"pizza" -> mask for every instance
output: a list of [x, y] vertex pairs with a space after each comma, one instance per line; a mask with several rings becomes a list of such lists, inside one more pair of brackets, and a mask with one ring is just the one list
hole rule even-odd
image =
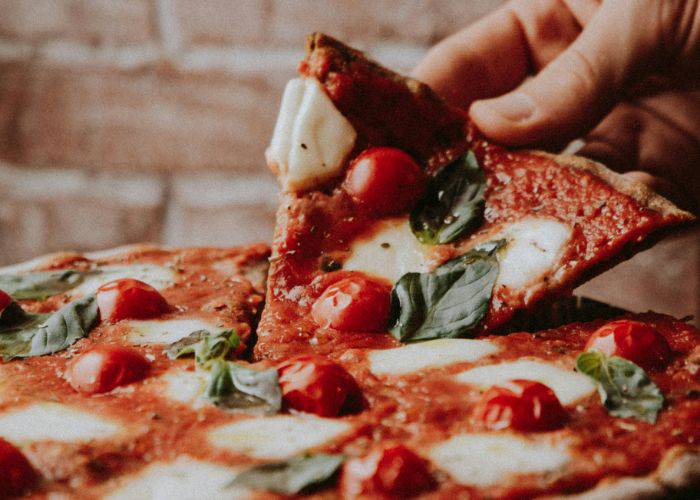
[[313, 35], [300, 77], [288, 84], [267, 158], [284, 188], [272, 249], [261, 243], [237, 248], [165, 248], [143, 245], [90, 254], [56, 254], [0, 270], [0, 497], [141, 499], [244, 498], [501, 498], [544, 497], [631, 498], [692, 494], [700, 485], [700, 332], [686, 321], [655, 313], [635, 314], [567, 297], [574, 286], [693, 218], [656, 194], [584, 159], [506, 150], [486, 142], [459, 111], [442, 103], [427, 87], [389, 72], [329, 36]]

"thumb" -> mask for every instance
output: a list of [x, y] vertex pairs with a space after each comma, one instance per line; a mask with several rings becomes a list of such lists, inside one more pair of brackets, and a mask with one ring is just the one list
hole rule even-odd
[[623, 86], [637, 68], [645, 66], [650, 57], [653, 42], [649, 40], [648, 31], [642, 27], [634, 12], [614, 6], [630, 6], [627, 2], [604, 3], [584, 30], [572, 44], [537, 75], [503, 96], [474, 102], [470, 108], [470, 118], [485, 135], [499, 142], [516, 145], [539, 142], [554, 143], [569, 139], [586, 130], [603, 117], [617, 99]]

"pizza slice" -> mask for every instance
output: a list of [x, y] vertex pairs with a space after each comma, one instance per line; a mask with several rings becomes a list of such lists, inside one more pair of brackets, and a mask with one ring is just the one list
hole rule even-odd
[[511, 151], [487, 142], [471, 127], [464, 113], [445, 104], [424, 84], [392, 73], [327, 35], [315, 34], [309, 38], [306, 57], [299, 66], [300, 76], [287, 83], [279, 116], [266, 156], [269, 165], [277, 174], [284, 192], [278, 214], [268, 286], [268, 295], [255, 352], [261, 358], [276, 358], [306, 350], [324, 353], [359, 346], [390, 346], [399, 341], [416, 341], [503, 331], [514, 318], [572, 290], [582, 282], [650, 244], [670, 228], [692, 220], [693, 216], [641, 185], [632, 182], [594, 162], [582, 158], [531, 151]]

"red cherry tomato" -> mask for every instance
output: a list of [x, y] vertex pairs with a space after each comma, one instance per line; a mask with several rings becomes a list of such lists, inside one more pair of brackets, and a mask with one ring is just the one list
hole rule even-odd
[[359, 496], [366, 498], [377, 498], [394, 497], [403, 498], [421, 493], [434, 487], [435, 482], [428, 469], [424, 460], [402, 444], [381, 447], [374, 450], [364, 457], [349, 460], [344, 464], [341, 475], [340, 486], [343, 498], [355, 498]]
[[596, 350], [612, 356], [618, 356], [629, 360], [646, 369], [662, 367], [670, 358], [671, 350], [665, 338], [653, 327], [641, 322], [629, 320], [618, 320], [606, 324], [597, 330], [589, 339], [586, 345], [585, 351]]
[[399, 149], [387, 147], [379, 147], [365, 150], [354, 160], [348, 169], [344, 183], [344, 189], [356, 202], [374, 212], [384, 215], [406, 212], [420, 199], [425, 190], [427, 177], [419, 165], [407, 154]]
[[0, 315], [4, 311], [6, 307], [12, 303], [13, 301], [12, 297], [4, 291], [0, 290]]
[[336, 417], [351, 404], [359, 401], [361, 394], [360, 389], [351, 375], [341, 366], [323, 357], [310, 355], [304, 355], [287, 360], [278, 367], [279, 381], [282, 390], [284, 403], [287, 408], [328, 417]]
[[143, 379], [149, 368], [149, 362], [139, 353], [126, 347], [104, 344], [96, 346], [81, 354], [70, 364], [67, 377], [70, 384], [75, 390], [82, 393], [91, 394], [108, 392], [118, 386], [124, 385]]
[[22, 452], [10, 443], [0, 437], [0, 498], [8, 498], [20, 495], [30, 487], [37, 480], [37, 475], [29, 462]]
[[496, 430], [508, 428], [526, 432], [551, 430], [560, 427], [567, 418], [567, 414], [553, 391], [545, 385], [538, 382], [525, 380], [514, 380], [502, 386], [494, 386], [486, 391], [475, 408], [473, 414], [476, 420], [490, 429]]
[[128, 278], [113, 281], [102, 285], [97, 292], [97, 302], [102, 320], [112, 323], [125, 319], [143, 319], [156, 317], [168, 311], [170, 307], [164, 297], [155, 289], [149, 285], [138, 280]]
[[312, 316], [316, 323], [324, 327], [331, 327], [343, 331], [380, 332], [386, 330], [390, 311], [390, 288], [384, 284], [364, 277], [358, 274], [340, 280], [326, 288], [314, 303], [311, 310]]

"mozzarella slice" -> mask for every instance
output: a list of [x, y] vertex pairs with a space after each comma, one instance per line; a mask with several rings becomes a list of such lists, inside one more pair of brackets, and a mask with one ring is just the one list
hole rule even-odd
[[370, 371], [376, 375], [401, 375], [429, 368], [444, 366], [460, 362], [471, 362], [500, 351], [498, 347], [492, 343], [487, 341], [466, 339], [438, 339], [385, 350], [374, 350], [369, 353]]
[[463, 484], [482, 487], [505, 482], [509, 476], [516, 474], [545, 473], [557, 471], [566, 465], [572, 458], [567, 446], [561, 443], [555, 444], [547, 439], [528, 439], [515, 435], [492, 433], [457, 435], [437, 445], [430, 450], [429, 457], [437, 466], [447, 472], [456, 481]]
[[132, 343], [137, 345], [150, 344], [171, 344], [181, 339], [198, 330], [207, 330], [211, 331], [219, 329], [215, 324], [212, 324], [199, 319], [177, 319], [173, 320], [131, 320], [123, 322], [131, 329], [127, 335], [127, 340]]
[[561, 222], [548, 218], [528, 217], [510, 225], [492, 239], [506, 239], [509, 243], [498, 255], [500, 269], [496, 284], [515, 290], [520, 290], [532, 284], [541, 282], [543, 277], [554, 272], [572, 235], [571, 227]]
[[588, 377], [569, 369], [565, 369], [543, 361], [528, 360], [524, 359], [515, 361], [477, 367], [463, 372], [456, 376], [457, 380], [463, 383], [474, 385], [483, 388], [501, 384], [516, 379], [522, 379], [540, 382], [553, 390], [562, 405], [569, 405], [595, 391], [595, 387]]
[[290, 416], [283, 415], [271, 417], [241, 420], [218, 427], [209, 432], [208, 439], [212, 445], [221, 448], [240, 454], [256, 458], [275, 459], [282, 459], [322, 445], [342, 435], [351, 429], [351, 425], [344, 421], [307, 416]]
[[426, 248], [419, 242], [410, 229], [408, 218], [393, 218], [382, 221], [371, 227], [368, 232], [358, 237], [352, 245], [350, 251], [350, 257], [343, 262], [343, 269], [360, 271], [386, 279], [393, 284], [397, 282], [402, 275], [411, 272], [424, 272], [428, 270], [426, 262]]
[[159, 378], [166, 384], [163, 392], [165, 396], [175, 401], [198, 407], [202, 406], [200, 399], [204, 392], [207, 382], [205, 375], [201, 372], [188, 371], [182, 370], [170, 370]]
[[107, 439], [125, 431], [124, 427], [117, 422], [96, 416], [93, 412], [88, 412], [62, 404], [47, 402], [40, 402], [26, 407], [0, 414], [0, 436], [18, 445], [22, 445], [37, 441], [79, 442], [97, 439]]
[[277, 121], [271, 142], [266, 152], [266, 158], [269, 165], [278, 171], [284, 190], [293, 191], [310, 188], [339, 174], [342, 169], [345, 158], [353, 148], [357, 134], [350, 122], [339, 112], [316, 78], [297, 78], [288, 82], [285, 89]]
[[149, 264], [136, 264], [127, 266], [102, 266], [98, 268], [100, 273], [86, 278], [82, 283], [71, 291], [72, 294], [77, 294], [86, 295], [94, 292], [102, 285], [108, 282], [119, 279], [130, 278], [136, 279], [144, 282], [157, 289], [163, 289], [172, 285], [175, 280], [175, 275], [174, 271], [166, 267]]
[[156, 462], [137, 473], [126, 477], [119, 481], [119, 485], [109, 494], [105, 498], [111, 500], [125, 500], [132, 499], [155, 500], [224, 499], [235, 499], [250, 498], [250, 493], [241, 488], [232, 488], [226, 487], [237, 474], [234, 469], [215, 463], [197, 460], [187, 456], [181, 456], [172, 462]]

